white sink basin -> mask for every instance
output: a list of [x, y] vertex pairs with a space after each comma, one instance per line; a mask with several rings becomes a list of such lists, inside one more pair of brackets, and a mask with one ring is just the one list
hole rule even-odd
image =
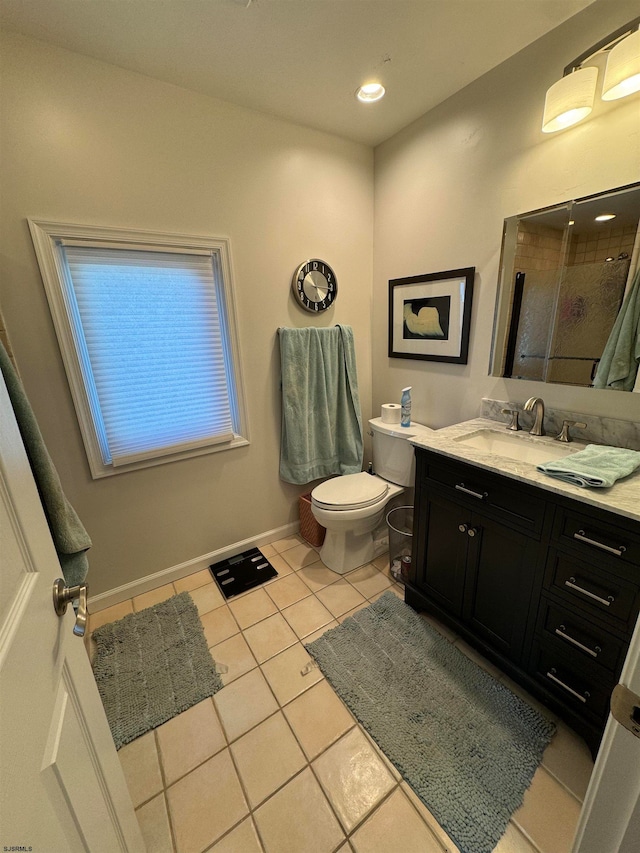
[[536, 438], [527, 434], [506, 432], [489, 429], [481, 429], [467, 435], [458, 437], [455, 441], [498, 456], [525, 463], [536, 465], [559, 459], [583, 449], [583, 445], [569, 444], [562, 444], [550, 438]]

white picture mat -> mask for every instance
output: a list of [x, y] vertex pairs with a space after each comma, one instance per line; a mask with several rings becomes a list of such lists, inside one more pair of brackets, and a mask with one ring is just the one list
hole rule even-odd
[[[392, 316], [392, 334], [393, 352], [420, 355], [430, 355], [448, 357], [457, 357], [461, 356], [462, 334], [466, 278], [460, 278], [395, 286], [393, 293]], [[439, 296], [450, 296], [449, 340], [421, 339], [407, 339], [403, 338], [404, 312], [404, 302]]]

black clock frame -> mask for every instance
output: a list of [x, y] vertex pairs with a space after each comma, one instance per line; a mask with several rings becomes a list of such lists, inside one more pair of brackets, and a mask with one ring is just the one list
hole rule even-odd
[[[335, 300], [337, 295], [337, 279], [333, 270], [324, 260], [313, 258], [301, 263], [293, 276], [292, 285], [292, 290], [296, 298], [296, 303], [305, 310], [311, 313], [319, 313], [329, 308]], [[311, 273], [317, 273], [325, 280], [327, 291], [323, 299], [319, 300], [310, 299], [305, 291], [305, 280]]]

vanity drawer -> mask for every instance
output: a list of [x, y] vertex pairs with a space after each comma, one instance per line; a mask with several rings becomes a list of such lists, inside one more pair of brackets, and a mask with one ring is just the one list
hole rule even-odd
[[613, 635], [598, 623], [586, 616], [543, 597], [538, 616], [538, 628], [551, 646], [564, 651], [565, 655], [574, 656], [577, 662], [596, 663], [605, 668], [615, 676], [621, 667], [628, 644], [620, 638]]
[[638, 589], [637, 585], [584, 561], [551, 548], [548, 558], [545, 585], [564, 600], [577, 605], [585, 611], [597, 614], [604, 618], [607, 624], [617, 628], [625, 633], [631, 628], [638, 611]]
[[633, 577], [637, 568], [640, 581], [640, 524], [627, 519], [627, 529], [623, 529], [615, 525], [594, 517], [587, 513], [582, 513], [559, 506], [556, 516], [553, 535], [556, 541], [571, 548], [577, 554], [591, 560], [597, 560], [627, 576]]
[[448, 498], [492, 512], [503, 522], [534, 534], [540, 534], [543, 526], [546, 504], [545, 500], [520, 484], [510, 485], [508, 480], [495, 476], [469, 465], [434, 462], [430, 459], [425, 468], [426, 481], [445, 488]]
[[577, 668], [557, 650], [544, 640], [533, 642], [530, 670], [536, 680], [542, 684], [549, 692], [566, 705], [578, 711], [582, 715], [594, 717], [603, 722], [609, 710], [610, 697], [615, 683], [614, 678], [603, 678], [598, 672]]

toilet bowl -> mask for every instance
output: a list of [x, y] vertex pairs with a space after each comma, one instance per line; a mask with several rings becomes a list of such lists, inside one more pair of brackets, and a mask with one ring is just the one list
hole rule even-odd
[[403, 493], [405, 487], [414, 485], [414, 449], [409, 439], [419, 437], [420, 433], [433, 432], [428, 427], [412, 423], [410, 428], [384, 424], [380, 417], [369, 420], [373, 442], [373, 464], [376, 474], [360, 473], [335, 477], [320, 484], [311, 492], [311, 510], [318, 523], [326, 528], [325, 540], [320, 552], [323, 563], [337, 573], [344, 574], [373, 560], [384, 547], [376, 549], [374, 533], [383, 520], [387, 504], [395, 497]]

